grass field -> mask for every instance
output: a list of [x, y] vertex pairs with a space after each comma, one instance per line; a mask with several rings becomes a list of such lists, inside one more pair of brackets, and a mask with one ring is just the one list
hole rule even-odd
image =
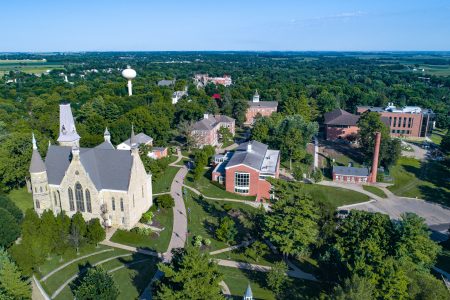
[[[224, 280], [230, 289], [233, 299], [242, 299], [248, 285], [250, 284], [253, 294], [255, 300], [258, 299], [270, 300], [275, 299], [276, 295], [267, 287], [266, 278], [267, 273], [254, 271], [242, 270], [234, 268], [224, 267], [219, 267], [220, 272], [222, 272], [224, 276]], [[320, 284], [314, 282], [290, 278], [292, 279], [285, 290], [285, 295], [280, 295], [279, 299], [293, 299], [291, 295], [299, 295], [296, 299], [313, 299], [317, 298], [323, 289]]]
[[45, 72], [48, 70], [59, 69], [64, 70], [64, 65], [52, 63], [45, 62], [40, 60], [0, 60], [0, 76], [7, 73], [11, 71], [20, 71], [25, 73], [34, 74], [40, 74]]
[[132, 246], [135, 247], [142, 248], [159, 252], [165, 252], [169, 244], [172, 232], [173, 222], [173, 209], [162, 209], [159, 213], [155, 212], [154, 220], [161, 224], [165, 229], [159, 233], [159, 236], [153, 234], [150, 236], [142, 235], [134, 232], [118, 229], [112, 237], [111, 241]]
[[238, 243], [249, 237], [250, 228], [253, 224], [249, 220], [248, 216], [256, 212], [256, 209], [248, 205], [241, 203], [222, 201], [214, 201], [205, 199], [201, 200], [199, 196], [195, 195], [191, 192], [187, 192], [185, 196], [185, 204], [189, 212], [188, 215], [188, 220], [189, 242], [191, 245], [194, 236], [200, 235], [204, 238], [210, 239], [211, 243], [209, 251], [211, 251], [228, 247], [227, 244], [216, 239], [214, 234], [215, 229], [218, 225], [221, 218], [228, 215], [222, 206], [225, 204], [229, 204], [236, 213], [232, 218], [235, 222], [238, 232], [235, 243]]
[[280, 261], [282, 260], [282, 256], [273, 254], [269, 249], [268, 253], [262, 257], [257, 261], [254, 260], [245, 255], [244, 250], [245, 252], [245, 248], [241, 248], [233, 251], [224, 252], [219, 254], [213, 255], [210, 257], [217, 259], [230, 259], [235, 261], [248, 263], [268, 266], [272, 266], [275, 262]]
[[159, 178], [156, 179], [153, 183], [153, 194], [161, 193], [165, 192], [169, 192], [170, 190], [171, 185], [174, 178], [179, 169], [180, 168], [168, 166], [165, 171], [161, 174]]
[[21, 187], [23, 188], [12, 190], [8, 195], [9, 197], [24, 213], [27, 209], [35, 207], [33, 205], [32, 194], [27, 191], [26, 187]]
[[204, 195], [208, 197], [233, 199], [255, 201], [255, 196], [243, 196], [236, 194], [228, 192], [226, 190], [211, 183], [210, 179], [211, 177], [211, 170], [207, 170], [198, 180], [194, 181], [192, 173], [188, 173], [185, 179], [185, 184], [192, 187], [196, 188], [198, 190]]
[[387, 198], [387, 196], [384, 191], [377, 187], [368, 185], [362, 185], [363, 189], [382, 198]]
[[341, 188], [332, 187], [319, 185], [315, 184], [307, 184], [297, 183], [302, 186], [303, 191], [311, 195], [313, 200], [318, 201], [323, 201], [329, 203], [335, 207], [368, 201], [370, 199], [367, 195], [357, 192]]
[[394, 179], [394, 185], [387, 188], [397, 195], [407, 197], [418, 198], [450, 206], [450, 171], [437, 162], [421, 162], [412, 158], [401, 157], [396, 164], [391, 170], [390, 174]]
[[436, 128], [437, 129], [434, 129], [430, 138], [436, 145], [440, 145], [441, 142], [443, 137], [446, 133], [448, 131], [444, 129], [440, 129]]

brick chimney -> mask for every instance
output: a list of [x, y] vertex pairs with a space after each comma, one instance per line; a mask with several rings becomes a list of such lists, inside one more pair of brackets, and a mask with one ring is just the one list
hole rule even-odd
[[373, 161], [371, 173], [369, 180], [370, 183], [376, 183], [377, 181], [377, 175], [378, 167], [379, 155], [381, 140], [381, 134], [380, 132], [376, 132], [375, 135], [375, 144], [373, 157]]

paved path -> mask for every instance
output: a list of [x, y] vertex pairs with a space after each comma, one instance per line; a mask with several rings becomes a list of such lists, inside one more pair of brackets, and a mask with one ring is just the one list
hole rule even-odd
[[150, 250], [133, 247], [126, 245], [113, 242], [106, 240], [100, 243], [103, 245], [104, 245], [129, 251], [146, 255], [157, 257], [161, 257], [162, 256], [158, 253]]
[[251, 244], [255, 240], [249, 240], [251, 241], [246, 241], [241, 243], [237, 245], [232, 246], [222, 249], [218, 249], [220, 250], [213, 251], [208, 254], [213, 255], [214, 255], [222, 253], [231, 251], [237, 249], [242, 248], [240, 247], [245, 247]]
[[106, 249], [104, 250], [103, 250], [88, 254], [89, 255], [82, 256], [67, 262], [47, 274], [43, 277], [42, 277], [40, 281], [44, 281], [48, 279], [51, 276], [61, 270], [73, 263], [83, 259], [109, 251], [113, 251], [115, 249]]
[[389, 215], [391, 219], [400, 220], [402, 214], [408, 212], [414, 213], [424, 218], [426, 223], [432, 231], [432, 238], [437, 241], [442, 241], [448, 239], [447, 231], [450, 226], [450, 208], [434, 203], [419, 199], [396, 196], [382, 184], [376, 186], [384, 191], [388, 198], [381, 198], [369, 192], [363, 190], [362, 186], [354, 184], [346, 184], [327, 181], [323, 181], [318, 184], [344, 188], [364, 193], [376, 201], [373, 201], [349, 205], [339, 207], [339, 209], [354, 209], [372, 212], [378, 212]]
[[182, 191], [184, 179], [188, 172], [188, 170], [184, 165], [176, 174], [171, 186], [171, 194], [175, 201], [175, 205], [173, 208], [173, 217], [174, 215], [172, 234], [170, 242], [167, 250], [164, 254], [164, 261], [170, 261], [172, 257], [172, 250], [176, 248], [184, 248], [186, 242], [187, 228], [187, 218], [186, 209], [183, 198], [183, 191]]
[[229, 288], [225, 282], [223, 281], [222, 280], [219, 284], [222, 290], [222, 292], [226, 298], [231, 298], [231, 292]]
[[[248, 270], [263, 272], [269, 272], [271, 269], [271, 267], [262, 265], [246, 263], [244, 262], [238, 262], [229, 260], [219, 259], [215, 259], [215, 260], [218, 264], [222, 266]], [[318, 281], [317, 280], [314, 275], [304, 272], [297, 268], [297, 269], [293, 270], [289, 270], [287, 273], [288, 276], [306, 280], [314, 281]]]
[[402, 149], [401, 155], [404, 156], [408, 157], [412, 157], [419, 160], [425, 160], [428, 151], [414, 144], [406, 142], [402, 142], [404, 143], [412, 148], [413, 151], [403, 151]]

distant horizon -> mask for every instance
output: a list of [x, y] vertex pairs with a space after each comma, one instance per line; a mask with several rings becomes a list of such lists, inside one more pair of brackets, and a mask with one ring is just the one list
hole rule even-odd
[[236, 52], [259, 53], [450, 53], [450, 49], [448, 50], [88, 50], [60, 51], [56, 50], [52, 51], [0, 51], [0, 54], [46, 54], [77, 53], [150, 53], [173, 52], [177, 53], [192, 52], [197, 52], [201, 53], [210, 52], [216, 53], [227, 52]]
[[281, 51], [369, 52], [394, 51], [450, 51], [450, 3], [446, 0], [403, 0], [393, 1], [387, 0], [371, 1], [349, 0], [345, 1], [319, 0], [313, 2], [297, 0], [282, 0], [276, 1], [258, 0], [212, 2], [205, 0], [188, 1], [174, 0], [169, 2], [137, 0], [122, 1], [100, 0], [59, 1], [51, 0], [34, 1], [20, 0], [2, 2], [2, 15], [0, 27], [5, 29], [0, 32], [0, 52], [71, 52], [188, 51]]

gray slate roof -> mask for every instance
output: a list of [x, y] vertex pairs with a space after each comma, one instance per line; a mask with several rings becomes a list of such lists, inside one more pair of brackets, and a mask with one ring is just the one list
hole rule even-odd
[[40, 154], [39, 154], [38, 150], [34, 149], [33, 148], [32, 155], [29, 171], [31, 173], [37, 173], [44, 172], [46, 169], [46, 167], [42, 159]]
[[324, 124], [331, 125], [339, 125], [352, 126], [356, 126], [360, 116], [352, 114], [344, 110], [340, 109], [335, 109], [334, 111], [328, 112], [324, 114]]
[[248, 101], [249, 106], [252, 107], [270, 108], [276, 108], [278, 106], [278, 102], [276, 101], [260, 101], [258, 102]]
[[59, 142], [70, 142], [75, 141], [80, 139], [80, 137], [77, 133], [72, 113], [71, 109], [70, 104], [60, 104], [60, 129], [59, 136], [57, 140]]
[[[107, 189], [120, 190], [127, 191], [131, 173], [132, 161], [132, 157], [129, 151], [116, 150], [96, 148], [80, 148], [80, 160], [92, 181], [98, 190]], [[64, 177], [65, 173], [69, 166], [71, 161], [71, 147], [51, 145], [49, 148], [45, 162], [49, 184], [59, 185]]]
[[[153, 141], [153, 138], [143, 133], [138, 133], [140, 134], [135, 135], [135, 139], [137, 146], [141, 145], [142, 144], [146, 144]], [[125, 144], [131, 147], [130, 139], [127, 139], [127, 140], [123, 142]]]
[[176, 80], [162, 80], [158, 81], [158, 86], [169, 86], [175, 84]]
[[244, 295], [244, 299], [253, 299], [253, 296], [252, 291], [249, 283], [246, 290], [246, 291]]
[[342, 166], [333, 166], [333, 173], [335, 173], [339, 175], [361, 176], [367, 176], [369, 175], [369, 171], [368, 168], [347, 167]]
[[[243, 143], [238, 146], [234, 154], [231, 158], [227, 164], [226, 168], [227, 168], [241, 164], [243, 164], [255, 169], [260, 170], [265, 157], [265, 155], [268, 149], [268, 146], [264, 144], [257, 141], [248, 141], [250, 142]], [[251, 146], [251, 151], [247, 151], [249, 143]]]
[[111, 150], [115, 149], [113, 145], [109, 142], [108, 141], [104, 141], [104, 142], [96, 146], [95, 148], [100, 149]]
[[225, 123], [232, 123], [236, 120], [232, 118], [224, 115], [214, 115], [210, 114], [209, 116], [208, 114], [208, 118], [204, 118], [198, 122], [194, 123], [193, 128], [194, 130], [207, 131], [212, 130], [217, 124], [222, 122]]

